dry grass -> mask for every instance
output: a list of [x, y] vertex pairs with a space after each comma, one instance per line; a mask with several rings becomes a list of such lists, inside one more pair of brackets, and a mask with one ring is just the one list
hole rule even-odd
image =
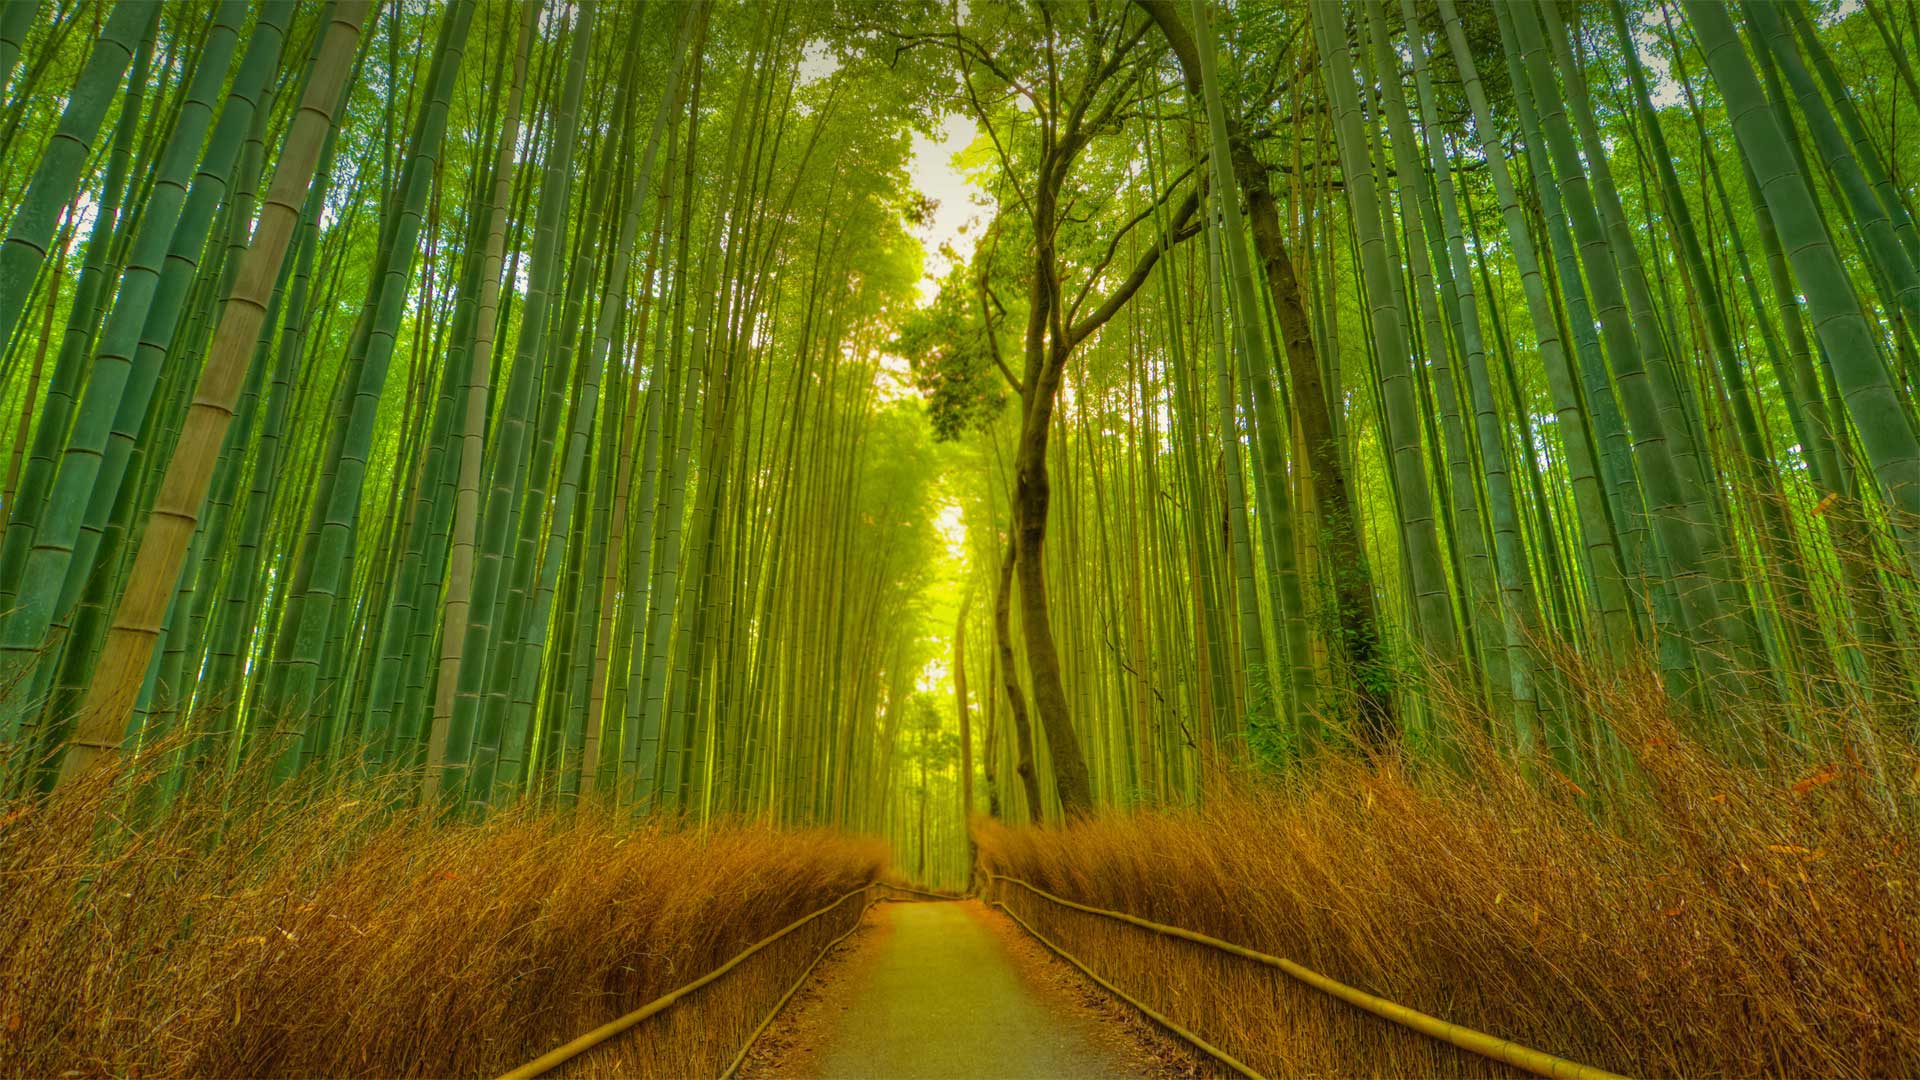
[[[392, 810], [392, 788], [337, 781], [265, 795], [246, 785], [188, 795], [149, 828], [90, 828], [126, 803], [124, 778], [43, 802], [0, 804], [0, 1075], [339, 1076], [493, 1076], [701, 975], [754, 941], [872, 879], [886, 860], [879, 845], [824, 832], [783, 832], [743, 826], [679, 832], [604, 814], [503, 814], [481, 824], [436, 822], [420, 812]], [[859, 917], [858, 899], [756, 957], [691, 1000], [697, 1024], [671, 1011], [641, 1034], [579, 1064], [574, 1071], [667, 1076], [716, 1074], [816, 949]]]
[[[1920, 1075], [1920, 856], [1916, 856], [1911, 751], [1882, 752], [1875, 765], [1906, 789], [1888, 796], [1839, 737], [1816, 741], [1835, 755], [1770, 747], [1761, 765], [1730, 765], [1682, 735], [1645, 677], [1580, 688], [1613, 722], [1630, 763], [1603, 819], [1567, 779], [1541, 769], [1534, 783], [1485, 747], [1465, 746], [1459, 771], [1327, 759], [1287, 781], [1241, 779], [1211, 793], [1201, 809], [1107, 817], [1070, 829], [1038, 832], [978, 824], [982, 865], [1071, 899], [1193, 929], [1277, 955], [1420, 1010], [1585, 1063], [1635, 1075], [1728, 1076]], [[1504, 1068], [1440, 1047], [1242, 959], [1050, 904], [1008, 884], [997, 897], [1097, 969], [1269, 1075], [1491, 1075]]]

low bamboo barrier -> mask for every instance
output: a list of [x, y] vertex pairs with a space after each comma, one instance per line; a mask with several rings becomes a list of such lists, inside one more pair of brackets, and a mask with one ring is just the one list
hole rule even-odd
[[[876, 887], [895, 890], [916, 895], [937, 901], [956, 901], [970, 899], [967, 895], [926, 890], [892, 882], [880, 881], [875, 883]], [[893, 897], [883, 897], [882, 899], [892, 900], [897, 899]]]
[[[1150, 932], [1195, 943], [1278, 970], [1293, 979], [1362, 1010], [1417, 1033], [1491, 1060], [1555, 1080], [1623, 1080], [1616, 1074], [1559, 1057], [1444, 1020], [1362, 991], [1284, 958], [1267, 954], [1198, 932], [1155, 922], [1123, 912], [1097, 908], [1060, 897], [1017, 878], [988, 872], [988, 880], [1017, 886], [1037, 897], [1066, 908], [1122, 922]], [[1117, 988], [1035, 930], [1002, 900], [992, 901], [1045, 946], [1169, 1030], [1246, 1077], [1262, 1080], [1256, 1071]]]
[[[1444, 1020], [1352, 987], [1294, 962], [1198, 932], [1068, 900], [1017, 878], [988, 872], [989, 883], [1006, 883], [1062, 907], [1120, 922], [1157, 934], [1187, 941], [1278, 970], [1293, 979], [1366, 1012], [1424, 1036], [1551, 1080], [1623, 1080], [1617, 1074], [1563, 1058]], [[723, 1072], [722, 1080], [733, 1078], [756, 1041], [830, 952], [857, 930], [871, 904], [896, 897], [874, 897], [874, 889], [889, 889], [938, 900], [963, 898], [884, 882], [873, 882], [849, 892], [753, 944], [708, 973], [501, 1076], [498, 1080], [533, 1080], [677, 1004], [701, 988], [721, 978], [760, 951], [840, 907], [856, 896], [865, 896], [861, 920], [822, 947], [747, 1038]], [[1035, 939], [1108, 991], [1201, 1051], [1251, 1080], [1266, 1079], [1249, 1065], [1112, 983], [1036, 929], [997, 896], [991, 901]]]
[[634, 1010], [502, 1075], [498, 1080], [532, 1080], [545, 1074], [666, 1010], [703, 987], [721, 978], [760, 951], [834, 910], [855, 896], [865, 896], [868, 900], [851, 928], [825, 945], [754, 1030], [727, 1068], [722, 1077], [732, 1077], [754, 1042], [787, 1003], [817, 965], [832, 949], [858, 929], [874, 900], [871, 890], [883, 883], [871, 882], [846, 894], [747, 947], [723, 964], [697, 979], [663, 995]]

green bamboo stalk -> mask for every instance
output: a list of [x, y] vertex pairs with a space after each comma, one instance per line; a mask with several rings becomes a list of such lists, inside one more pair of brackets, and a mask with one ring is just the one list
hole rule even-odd
[[1448, 43], [1474, 113], [1475, 125], [1499, 200], [1555, 406], [1580, 519], [1582, 564], [1590, 582], [1600, 622], [1600, 639], [1606, 652], [1616, 660], [1624, 660], [1636, 636], [1629, 613], [1624, 571], [1614, 539], [1612, 519], [1591, 448], [1587, 416], [1557, 322], [1551, 310], [1540, 263], [1498, 138], [1483, 84], [1479, 76], [1452, 0], [1438, 0]]
[[1822, 226], [1811, 191], [1778, 125], [1726, 11], [1714, 4], [1688, 0], [1685, 7], [1699, 37], [1709, 68], [1725, 99], [1739, 145], [1758, 180], [1845, 403], [1895, 519], [1895, 528], [1910, 567], [1920, 572], [1920, 438], [1897, 394], [1826, 229]]
[[[1498, 578], [1502, 626], [1517, 748], [1523, 753], [1530, 751], [1538, 700], [1533, 676], [1532, 641], [1542, 629], [1508, 458], [1507, 433], [1499, 415], [1488, 365], [1450, 162], [1442, 138], [1424, 44], [1418, 33], [1409, 33], [1409, 44], [1430, 168], [1443, 229], [1460, 335], [1493, 542], [1494, 568]], [[1408, 27], [1417, 25], [1412, 0], [1401, 0], [1401, 14]]]
[[414, 264], [417, 235], [432, 168], [440, 155], [449, 100], [465, 54], [465, 37], [475, 8], [471, 0], [461, 0], [446, 14], [452, 25], [444, 40], [445, 59], [426, 105], [426, 115], [412, 156], [419, 165], [402, 197], [391, 257], [383, 268], [379, 302], [346, 418], [346, 437], [335, 467], [336, 479], [327, 496], [324, 522], [318, 535], [311, 577], [305, 590], [288, 664], [280, 724], [285, 742], [276, 755], [275, 775], [283, 779], [296, 773], [313, 750], [310, 720], [316, 705], [326, 638], [335, 609], [351, 579], [347, 575], [375, 423]]
[[[234, 188], [247, 188], [241, 152], [257, 122], [262, 97], [279, 66], [281, 46], [295, 11], [291, 0], [277, 0], [262, 9], [248, 36], [248, 44], [189, 188], [183, 175], [208, 126], [212, 105], [202, 97], [218, 91], [246, 6], [236, 1], [220, 6], [168, 151], [153, 182], [115, 305], [96, 353], [95, 365], [52, 497], [62, 499], [62, 478], [87, 487], [70, 491], [85, 507], [74, 532], [54, 613], [56, 623], [74, 620], [66, 646], [68, 667], [77, 675], [92, 668], [118, 578], [96, 572], [96, 566], [116, 564], [142, 478], [133, 467], [141, 438], [156, 439], [160, 433], [145, 431], [155, 398], [183, 320], [219, 206]], [[106, 409], [102, 370], [124, 382], [102, 445], [81, 441], [82, 433], [100, 420], [88, 405]], [[36, 544], [36, 555], [65, 526], [60, 513], [48, 516]], [[148, 230], [166, 230], [169, 210], [177, 213], [158, 266], [148, 265], [161, 238]], [[29, 560], [29, 571], [53, 574], [56, 560]], [[93, 463], [92, 477], [68, 471], [67, 462]], [[56, 700], [56, 716], [71, 711]], [[209, 290], [203, 294], [209, 309], [214, 298]]]
[[[527, 2], [502, 130], [496, 154], [475, 327], [464, 384], [466, 392], [458, 435], [458, 495], [453, 507], [453, 529], [442, 649], [432, 709], [427, 758], [435, 769], [444, 760], [460, 667], [459, 647], [466, 638], [475, 530], [479, 515], [479, 495], [489, 392], [492, 381], [494, 341], [498, 326], [501, 264], [504, 258], [508, 206], [528, 55], [537, 28], [541, 3]], [[426, 796], [432, 796], [441, 778], [431, 768], [424, 778]], [[416, 645], [423, 643], [420, 635], [414, 635]]]
[[[526, 625], [534, 631], [521, 637], [516, 684], [524, 689], [516, 696], [503, 740], [500, 770], [495, 779], [495, 791], [504, 785], [510, 790], [516, 781], [514, 751], [524, 749], [513, 740], [524, 737], [532, 726], [531, 699], [525, 691], [538, 676], [543, 638], [558, 579], [562, 542], [572, 522], [588, 447], [589, 435], [599, 394], [600, 377], [627, 294], [627, 277], [653, 177], [654, 161], [669, 120], [679, 103], [680, 79], [690, 40], [703, 32], [698, 23], [688, 22], [677, 37], [661, 99], [625, 201], [619, 234], [609, 254], [611, 268], [593, 338], [583, 360], [579, 407], [575, 409], [551, 517], [550, 529], [533, 606]], [[633, 16], [637, 22], [645, 12], [636, 11]]]
[[[489, 456], [489, 497], [475, 537], [477, 554], [471, 576], [450, 572], [446, 604], [449, 619], [464, 611], [467, 621], [465, 634], [443, 632], [433, 738], [428, 749], [428, 769], [438, 777], [441, 797], [464, 796], [475, 757], [478, 729], [488, 684], [488, 655], [509, 546], [535, 379], [546, 350], [552, 314], [546, 309], [560, 284], [562, 228], [571, 194], [571, 172], [579, 105], [594, 34], [595, 4], [582, 0], [574, 26], [564, 89], [554, 126], [556, 144], [545, 174], [529, 276], [530, 289], [522, 308], [521, 329], [504, 396], [499, 405], [495, 452]], [[445, 693], [448, 676], [457, 672], [450, 712]], [[456, 516], [455, 547], [465, 539]], [[444, 728], [444, 744], [436, 735]]]
[[44, 150], [25, 193], [11, 219], [4, 241], [0, 241], [0, 354], [10, 346], [35, 278], [44, 260], [63, 210], [72, 200], [96, 136], [143, 34], [157, 26], [160, 8], [133, 0], [121, 0], [112, 10], [66, 98], [58, 126]]
[[[178, 294], [154, 301], [164, 276], [183, 291], [192, 270], [167, 275], [165, 264], [187, 195], [189, 180], [212, 118], [213, 101], [225, 79], [244, 11], [243, 0], [224, 0], [211, 24], [201, 62], [184, 94], [183, 106], [157, 166], [134, 233], [114, 304], [95, 351], [95, 359], [15, 596], [15, 608], [0, 625], [0, 682], [6, 685], [0, 708], [16, 725], [25, 712], [37, 707], [57, 667], [43, 651], [49, 629], [77, 599], [88, 565], [71, 575], [76, 548], [90, 508], [102, 526], [125, 466], [124, 453], [108, 457], [108, 443], [127, 387], [138, 365], [145, 368], [137, 381], [150, 393], [159, 363], [153, 349], [135, 358], [150, 317], [170, 322], [178, 312]], [[230, 135], [229, 164], [250, 118], [244, 117]], [[128, 413], [135, 424], [145, 414], [146, 400], [128, 401]], [[8, 248], [0, 248], [0, 283], [5, 277]], [[9, 324], [0, 300], [0, 336]]]
[[228, 303], [179, 445], [169, 463], [161, 493], [144, 534], [100, 664], [76, 722], [75, 732], [61, 766], [61, 783], [69, 782], [114, 757], [131, 707], [148, 670], [159, 623], [172, 599], [249, 361], [255, 351], [268, 289], [276, 277], [314, 173], [326, 132], [343, 95], [369, 5], [363, 0], [337, 0], [283, 149], [252, 241]]
[[[68, 319], [21, 486], [8, 506], [8, 525], [0, 553], [0, 610], [12, 611], [70, 424], [73, 407], [83, 387], [86, 374], [85, 358], [104, 311], [100, 306], [101, 293], [114, 270], [116, 233], [127, 225], [128, 215], [123, 213], [142, 110], [139, 104], [146, 92], [157, 22], [150, 25], [129, 75], [127, 97], [117, 121], [105, 175]], [[0, 715], [0, 731], [6, 727], [7, 719]]]
[[1381, 390], [1386, 400], [1393, 443], [1389, 454], [1398, 492], [1400, 530], [1417, 611], [1421, 643], [1441, 666], [1451, 665], [1460, 655], [1459, 640], [1447, 589], [1426, 474], [1418, 442], [1418, 408], [1414, 394], [1412, 356], [1407, 340], [1404, 317], [1394, 299], [1397, 291], [1387, 259], [1383, 210], [1375, 187], [1353, 79], [1354, 71], [1337, 0], [1315, 0], [1312, 11], [1333, 102], [1345, 187], [1354, 218], [1369, 303], [1369, 318], [1382, 365]]
[[[1704, 497], [1690, 441], [1683, 437], [1683, 411], [1668, 381], [1657, 373], [1665, 362], [1665, 347], [1649, 317], [1652, 307], [1630, 240], [1620, 225], [1616, 212], [1603, 212], [1600, 204], [1611, 204], [1610, 187], [1591, 184], [1583, 162], [1548, 62], [1544, 35], [1531, 10], [1510, 10], [1496, 9], [1510, 20], [1545, 131], [1546, 150], [1552, 155], [1563, 207], [1572, 221], [1617, 386], [1635, 437], [1635, 450], [1653, 524], [1668, 566], [1668, 578], [1679, 602], [1692, 659], [1703, 668], [1710, 686], [1722, 680], [1739, 692], [1757, 666], [1758, 650], [1746, 612], [1726, 610], [1722, 595], [1727, 578], [1719, 540], [1720, 525]], [[1590, 115], [1582, 83], [1569, 73], [1566, 100], [1584, 125]], [[1729, 657], [1713, 645], [1723, 639], [1733, 650]]]

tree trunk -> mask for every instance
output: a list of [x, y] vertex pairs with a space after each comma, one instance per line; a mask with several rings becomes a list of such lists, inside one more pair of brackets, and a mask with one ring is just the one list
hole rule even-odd
[[1001, 564], [995, 602], [995, 627], [1000, 669], [1015, 733], [1016, 771], [1021, 783], [1031, 820], [1036, 824], [1044, 820], [1044, 810], [1034, 762], [1031, 728], [1024, 693], [1019, 683], [1017, 666], [1011, 635], [1011, 598], [1018, 548], [1018, 541], [1011, 539]]
[[1037, 717], [1046, 737], [1063, 814], [1069, 821], [1089, 816], [1093, 809], [1092, 789], [1086, 761], [1073, 728], [1057, 644], [1050, 623], [1044, 565], [1045, 534], [1051, 493], [1046, 458], [1052, 412], [1068, 354], [1067, 347], [1056, 338], [1046, 348], [1046, 362], [1032, 390], [1015, 459], [1015, 568], [1019, 577], [1022, 626]]
[[[1397, 728], [1394, 700], [1368, 675], [1380, 661], [1373, 583], [1353, 512], [1348, 479], [1340, 457], [1329, 402], [1298, 278], [1288, 253], [1267, 169], [1255, 157], [1236, 120], [1228, 120], [1233, 172], [1247, 203], [1247, 221], [1278, 324], [1292, 390], [1291, 401], [1320, 518], [1326, 565], [1331, 569], [1338, 630], [1334, 643], [1354, 674], [1360, 727], [1375, 742]], [[1159, 26], [1179, 62], [1190, 96], [1204, 108], [1206, 95], [1197, 43], [1178, 15], [1173, 0], [1135, 0]]]
[[970, 892], [973, 884], [973, 846], [969, 821], [973, 804], [973, 759], [965, 667], [965, 631], [973, 594], [970, 587], [962, 600], [956, 627], [953, 650], [953, 677], [960, 742], [960, 826], [964, 840], [966, 856], [966, 886]]

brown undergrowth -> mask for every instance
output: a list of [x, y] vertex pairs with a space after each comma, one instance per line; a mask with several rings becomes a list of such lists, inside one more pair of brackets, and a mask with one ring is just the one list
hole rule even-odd
[[[715, 968], [749, 944], [873, 879], [886, 859], [882, 846], [822, 831], [794, 832], [739, 825], [678, 831], [601, 812], [500, 814], [482, 823], [448, 823], [395, 805], [394, 786], [340, 780], [266, 792], [245, 783], [184, 796], [142, 829], [121, 824], [129, 785], [124, 777], [44, 801], [0, 803], [0, 1076], [495, 1076]], [[716, 1075], [819, 947], [859, 918], [858, 897], [696, 993], [697, 1024], [670, 1013], [571, 1069], [575, 1074]]]
[[[1913, 753], [1880, 749], [1871, 765], [1840, 735], [1795, 750], [1774, 746], [1739, 766], [1683, 735], [1646, 679], [1581, 687], [1612, 719], [1618, 781], [1606, 799], [1594, 798], [1545, 763], [1527, 769], [1468, 741], [1449, 768], [1328, 757], [1285, 779], [1242, 776], [1209, 793], [1198, 809], [1112, 815], [1062, 830], [1013, 830], [977, 821], [981, 866], [1079, 902], [1194, 930], [1295, 961], [1340, 981], [1430, 1014], [1577, 1061], [1637, 1076], [1913, 1076], [1920, 1071], [1920, 861], [1915, 852]], [[1097, 971], [1268, 1075], [1500, 1075], [1508, 1068], [1437, 1044], [1242, 958], [1050, 903], [1001, 881], [991, 894]]]

